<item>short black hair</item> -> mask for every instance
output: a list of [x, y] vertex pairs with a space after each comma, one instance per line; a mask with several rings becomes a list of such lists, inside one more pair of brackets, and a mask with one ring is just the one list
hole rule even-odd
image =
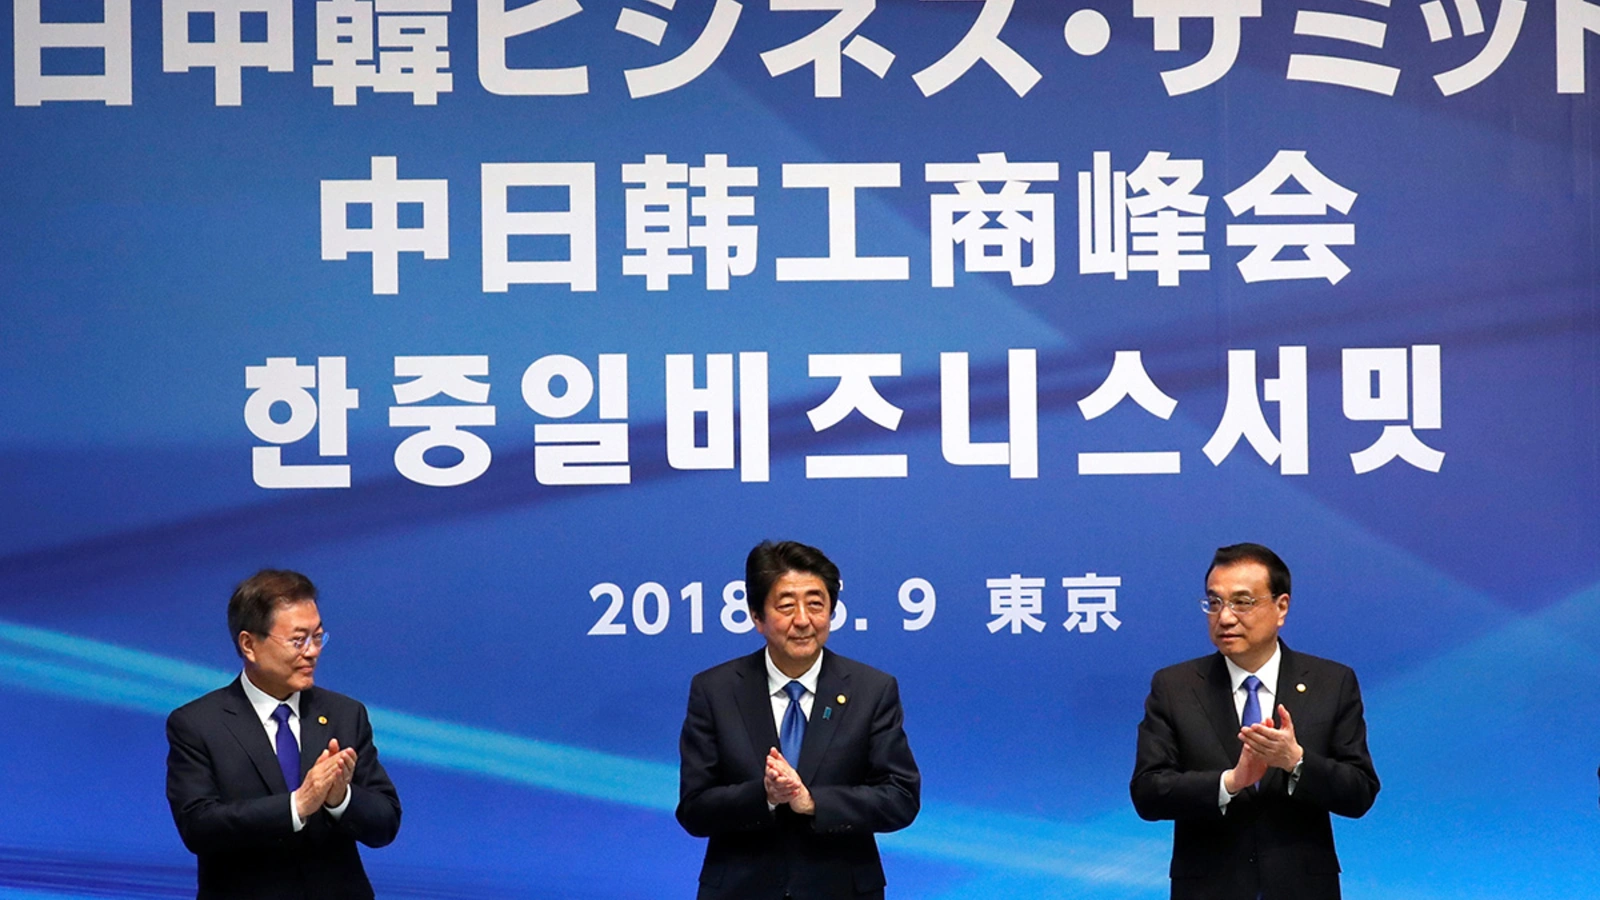
[[786, 573], [796, 572], [814, 575], [823, 581], [828, 593], [830, 613], [836, 604], [840, 588], [840, 577], [838, 567], [819, 549], [794, 541], [763, 541], [751, 550], [746, 561], [746, 601], [753, 619], [763, 619], [765, 602], [775, 582]]
[[299, 602], [315, 602], [317, 598], [316, 588], [306, 576], [290, 570], [264, 569], [239, 584], [229, 600], [227, 614], [230, 637], [236, 651], [242, 658], [243, 652], [239, 645], [239, 635], [244, 632], [259, 635], [269, 635], [279, 608]]
[[1291, 593], [1291, 575], [1289, 569], [1282, 559], [1272, 550], [1261, 544], [1246, 542], [1218, 548], [1211, 564], [1206, 573], [1207, 581], [1212, 570], [1219, 566], [1227, 566], [1246, 561], [1258, 562], [1268, 570], [1269, 587], [1274, 598], [1278, 596]]

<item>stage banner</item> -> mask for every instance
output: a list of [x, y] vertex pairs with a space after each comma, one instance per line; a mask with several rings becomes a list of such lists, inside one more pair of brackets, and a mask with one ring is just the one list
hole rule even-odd
[[1128, 800], [1135, 734], [1154, 670], [1212, 651], [1199, 601], [1214, 548], [1254, 540], [1280, 552], [1295, 576], [1284, 642], [1355, 668], [1383, 790], [1364, 819], [1334, 821], [1346, 896], [1360, 900], [1577, 898], [1600, 884], [1600, 689], [1600, 3], [1595, 0], [881, 0], [13, 0], [0, 22], [0, 291], [0, 718], [0, 898], [193, 897], [195, 872], [163, 798], [166, 713], [239, 675], [224, 612], [233, 585], [263, 567], [295, 568], [316, 582], [329, 640], [316, 682], [364, 701], [405, 810], [398, 840], [363, 856], [380, 897], [647, 900], [693, 896], [704, 846], [676, 824], [678, 737], [692, 674], [763, 645], [746, 608], [743, 558], [762, 539], [819, 546], [844, 574], [828, 648], [896, 675], [925, 789], [917, 822], [881, 839], [892, 897], [922, 900], [1166, 897], [1172, 825], [1140, 821]]

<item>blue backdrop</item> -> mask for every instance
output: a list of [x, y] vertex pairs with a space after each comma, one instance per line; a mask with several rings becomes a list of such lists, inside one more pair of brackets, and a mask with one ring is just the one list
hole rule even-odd
[[214, 0], [15, 0], [0, 29], [14, 89], [1, 110], [0, 480], [10, 513], [0, 526], [1, 897], [182, 897], [194, 878], [163, 799], [164, 713], [237, 674], [222, 611], [233, 584], [264, 565], [298, 568], [318, 582], [331, 641], [317, 682], [365, 700], [406, 811], [398, 842], [364, 857], [381, 897], [688, 898], [703, 848], [675, 824], [677, 735], [691, 673], [759, 645], [738, 610], [744, 552], [768, 536], [820, 545], [841, 565], [845, 609], [829, 647], [897, 674], [926, 789], [918, 822], [883, 841], [892, 895], [925, 899], [1165, 897], [1170, 825], [1139, 822], [1127, 801], [1135, 728], [1152, 671], [1210, 650], [1197, 601], [1211, 550], [1242, 539], [1270, 543], [1295, 570], [1287, 642], [1357, 669], [1383, 789], [1370, 815], [1335, 825], [1350, 898], [1570, 898], [1594, 890], [1600, 670], [1600, 107], [1600, 4], [1148, 1], [1066, 8], [1034, 2], [597, 2]]

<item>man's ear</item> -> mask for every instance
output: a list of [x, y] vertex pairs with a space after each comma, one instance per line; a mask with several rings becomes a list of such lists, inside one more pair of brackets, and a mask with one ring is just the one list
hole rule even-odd
[[257, 662], [256, 657], [256, 640], [254, 635], [247, 631], [242, 631], [237, 638], [237, 644], [244, 659], [253, 664]]

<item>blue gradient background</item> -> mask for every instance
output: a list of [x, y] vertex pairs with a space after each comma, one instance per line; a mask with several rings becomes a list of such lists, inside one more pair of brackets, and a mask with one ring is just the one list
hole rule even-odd
[[[1429, 77], [1475, 55], [1483, 36], [1429, 44], [1415, 3], [1367, 13], [1390, 22], [1386, 47], [1364, 57], [1404, 69], [1394, 98], [1284, 80], [1288, 53], [1346, 50], [1294, 34], [1291, 7], [1245, 22], [1241, 58], [1219, 84], [1169, 99], [1157, 74], [1200, 57], [1210, 26], [1185, 22], [1183, 52], [1153, 53], [1149, 23], [1107, 4], [1113, 43], [1090, 59], [1063, 46], [1066, 9], [1021, 1], [1003, 35], [1044, 77], [1021, 99], [981, 64], [943, 93], [924, 99], [909, 79], [967, 32], [978, 4], [882, 2], [861, 31], [899, 54], [882, 82], [846, 60], [843, 99], [812, 99], [810, 70], [770, 79], [757, 54], [807, 33], [823, 16], [773, 13], [752, 2], [713, 70], [676, 93], [629, 101], [620, 73], [680, 53], [709, 13], [709, 0], [680, 0], [659, 50], [612, 31], [616, 8], [604, 5], [511, 45], [515, 65], [589, 65], [592, 93], [576, 98], [495, 98], [476, 82], [476, 3], [456, 0], [449, 31], [456, 90], [431, 109], [367, 92], [349, 109], [312, 86], [314, 6], [297, 2], [295, 73], [245, 72], [242, 108], [214, 108], [210, 70], [162, 74], [158, 4], [134, 5], [134, 106], [0, 104], [0, 483], [11, 514], [0, 521], [0, 898], [192, 896], [193, 873], [163, 800], [164, 713], [236, 673], [221, 614], [232, 584], [264, 564], [300, 568], [318, 581], [332, 642], [317, 680], [366, 701], [406, 810], [398, 842], [365, 858], [382, 897], [648, 899], [691, 896], [702, 848], [673, 822], [677, 733], [690, 674], [756, 645], [716, 624], [721, 592], [757, 539], [792, 536], [824, 547], [845, 571], [845, 601], [871, 628], [837, 633], [829, 646], [898, 674], [925, 786], [923, 816], [882, 843], [893, 896], [934, 900], [1165, 897], [1169, 825], [1138, 822], [1126, 799], [1135, 727], [1152, 670], [1210, 649], [1193, 602], [1212, 548], [1242, 539], [1270, 542], [1294, 567], [1297, 589], [1285, 640], [1360, 673], [1382, 793], [1367, 818], [1335, 824], [1349, 898], [1569, 898], [1594, 892], [1600, 665], [1600, 328], [1596, 68], [1583, 96], [1554, 93], [1554, 11], [1535, 5], [1508, 62], [1477, 89], [1442, 99]], [[759, 166], [760, 266], [725, 292], [707, 293], [698, 274], [656, 294], [623, 276], [622, 166], [649, 153]], [[1103, 149], [1124, 169], [1157, 148], [1204, 162], [1212, 268], [1171, 288], [1076, 274], [1075, 174]], [[930, 289], [924, 165], [994, 152], [1062, 164], [1057, 194], [1057, 272], [1044, 288], [959, 272], [954, 289]], [[482, 162], [597, 162], [600, 286], [592, 295], [543, 286], [480, 292], [478, 176]], [[346, 355], [362, 406], [350, 416], [353, 489], [265, 492], [251, 483], [242, 370], [271, 356]], [[1305, 149], [1321, 171], [1359, 193], [1345, 281], [1243, 284], [1221, 199], [1282, 149]], [[632, 485], [553, 490], [531, 478], [531, 415], [517, 391], [522, 368], [541, 355], [630, 354]], [[772, 481], [742, 485], [734, 472], [675, 472], [664, 460], [662, 356], [751, 350], [771, 354]], [[394, 355], [488, 354], [495, 465], [469, 486], [427, 489], [395, 474], [387, 416]], [[366, 177], [371, 155], [398, 155], [401, 177], [450, 180], [451, 259], [402, 258], [399, 295], [373, 297], [367, 258], [319, 260], [318, 182]], [[1444, 428], [1423, 438], [1448, 454], [1438, 475], [1395, 464], [1355, 477], [1347, 459], [1380, 429], [1340, 412], [1340, 349], [1442, 345]], [[1284, 478], [1242, 445], [1218, 468], [1199, 453], [1225, 403], [1227, 349], [1258, 349], [1267, 376], [1280, 345], [1308, 346], [1311, 474]], [[772, 260], [825, 252], [822, 192], [779, 188], [781, 162], [900, 161], [904, 188], [860, 195], [861, 253], [910, 256], [910, 282], [779, 285]], [[972, 353], [976, 438], [1004, 437], [1006, 348], [1040, 349], [1040, 479], [1012, 482], [1002, 468], [954, 468], [939, 457], [938, 353]], [[1067, 635], [1053, 587], [1046, 634], [990, 635], [986, 579], [1016, 572], [1058, 580], [1091, 571], [1122, 576], [1119, 631]], [[833, 386], [805, 376], [807, 353], [900, 352], [905, 375], [880, 387], [907, 414], [897, 433], [846, 424], [815, 436], [803, 417]], [[690, 634], [681, 601], [660, 636], [590, 637], [595, 583], [706, 584], [706, 633]], [[1101, 382], [1117, 349], [1137, 349], [1178, 412], [1166, 423], [1126, 406], [1087, 424], [1074, 405]], [[807, 482], [802, 459], [815, 452], [908, 453], [910, 478], [883, 482]], [[1181, 476], [1091, 479], [1074, 474], [1079, 449], [1182, 449]], [[914, 575], [937, 586], [940, 610], [926, 631], [904, 632], [895, 591]], [[0, 19], [0, 56], [12, 48], [10, 15]]]

